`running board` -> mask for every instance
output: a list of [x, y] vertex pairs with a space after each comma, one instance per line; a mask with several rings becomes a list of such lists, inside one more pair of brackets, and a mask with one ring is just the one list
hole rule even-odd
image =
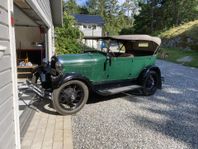
[[137, 89], [140, 89], [142, 87], [138, 85], [129, 85], [131, 86], [127, 86], [114, 88], [101, 90], [97, 90], [97, 93], [104, 96], [116, 94], [123, 92], [129, 91]]

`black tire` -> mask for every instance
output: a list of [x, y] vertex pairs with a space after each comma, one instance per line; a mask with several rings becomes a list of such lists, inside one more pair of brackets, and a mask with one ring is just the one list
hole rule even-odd
[[70, 81], [69, 81], [60, 86], [59, 88], [54, 90], [53, 93], [52, 98], [53, 96], [53, 105], [57, 112], [63, 115], [69, 115], [77, 113], [78, 111], [82, 109], [87, 102], [89, 95], [89, 90], [86, 84], [81, 81], [77, 80], [72, 80]]
[[156, 92], [158, 84], [159, 84], [159, 76], [157, 72], [156, 71], [152, 71], [152, 69], [143, 81], [143, 87], [142, 92], [143, 90], [143, 95], [147, 96], [152, 95]]

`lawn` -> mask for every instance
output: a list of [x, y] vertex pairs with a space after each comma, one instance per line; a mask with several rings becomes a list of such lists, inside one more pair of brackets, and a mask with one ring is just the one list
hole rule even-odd
[[[189, 51], [184, 50], [176, 48], [161, 48], [160, 51], [159, 55], [158, 53], [158, 58], [160, 59], [164, 59], [169, 61], [182, 64], [186, 66], [189, 66], [198, 68], [198, 51], [193, 50]], [[190, 56], [192, 57], [192, 61], [190, 62], [178, 62], [177, 60], [186, 56]], [[166, 54], [169, 55], [164, 58], [161, 57], [162, 54]]]

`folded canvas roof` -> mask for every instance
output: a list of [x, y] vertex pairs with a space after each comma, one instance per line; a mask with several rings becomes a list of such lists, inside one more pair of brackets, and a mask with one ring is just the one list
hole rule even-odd
[[100, 37], [95, 37], [97, 36], [93, 37], [87, 37], [89, 36], [84, 37], [84, 39], [88, 39], [92, 40], [90, 39], [95, 40], [104, 39], [108, 40], [109, 39], [116, 40], [120, 40], [125, 41], [123, 40], [130, 41], [150, 41], [155, 43], [159, 46], [161, 43], [161, 39], [158, 37], [156, 37], [148, 35], [119, 35], [117, 36]]

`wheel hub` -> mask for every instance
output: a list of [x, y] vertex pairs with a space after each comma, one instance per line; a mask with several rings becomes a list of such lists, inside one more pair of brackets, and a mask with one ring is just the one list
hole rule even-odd
[[65, 98], [67, 99], [71, 99], [69, 100], [73, 101], [77, 98], [77, 94], [74, 88], [69, 88], [65, 90]]
[[147, 88], [152, 89], [150, 88], [154, 87], [155, 83], [155, 81], [153, 77], [151, 76], [150, 76], [147, 82]]

